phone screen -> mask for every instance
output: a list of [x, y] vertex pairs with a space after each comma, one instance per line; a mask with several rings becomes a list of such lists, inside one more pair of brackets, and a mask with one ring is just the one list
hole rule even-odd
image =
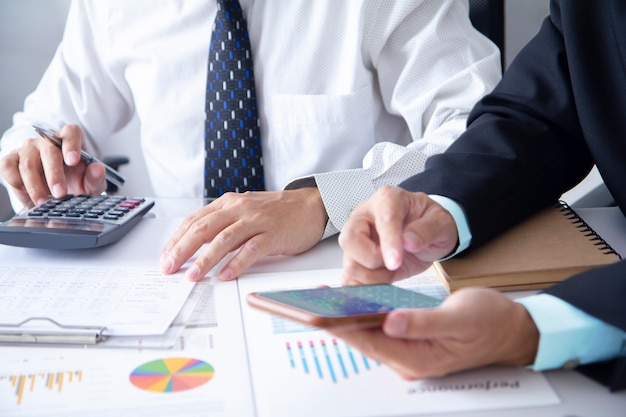
[[331, 317], [339, 317], [356, 315], [386, 313], [397, 308], [426, 308], [435, 307], [441, 304], [442, 300], [409, 290], [390, 285], [365, 285], [343, 287], [304, 289], [257, 293], [257, 296], [282, 304], [306, 311], [318, 316]]

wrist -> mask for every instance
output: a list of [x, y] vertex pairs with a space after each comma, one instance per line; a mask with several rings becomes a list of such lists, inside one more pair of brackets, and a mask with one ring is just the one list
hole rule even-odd
[[511, 327], [508, 331], [511, 336], [508, 345], [504, 348], [503, 360], [498, 363], [508, 365], [526, 366], [533, 364], [537, 355], [539, 343], [540, 333], [534, 321], [529, 313], [521, 304], [513, 303], [513, 318]]
[[313, 224], [320, 226], [320, 238], [323, 234], [329, 219], [329, 217], [325, 207], [320, 193], [317, 187], [318, 186], [312, 185], [300, 188], [285, 191], [292, 194], [295, 198], [304, 203], [306, 207], [306, 211], [310, 214], [309, 221]]

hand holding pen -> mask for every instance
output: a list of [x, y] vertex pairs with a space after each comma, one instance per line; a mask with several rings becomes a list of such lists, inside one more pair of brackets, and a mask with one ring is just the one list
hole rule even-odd
[[[88, 165], [94, 162], [97, 162], [103, 165], [105, 169], [106, 180], [118, 187], [120, 187], [125, 183], [125, 178], [117, 171], [85, 151], [81, 149], [80, 152], [80, 156], [83, 162]], [[52, 130], [35, 125], [32, 126], [40, 136], [48, 140], [60, 149], [62, 149], [62, 139], [55, 134]]]
[[36, 127], [42, 138], [24, 141], [22, 147], [7, 154], [0, 162], [0, 172], [6, 183], [24, 205], [40, 204], [48, 200], [50, 196], [61, 197], [67, 194], [99, 194], [106, 190], [106, 175], [108, 171], [110, 177], [122, 183], [124, 179], [111, 168], [107, 169], [102, 163], [86, 153], [81, 152], [84, 142], [82, 129], [75, 125], [66, 125], [58, 133], [50, 130]]

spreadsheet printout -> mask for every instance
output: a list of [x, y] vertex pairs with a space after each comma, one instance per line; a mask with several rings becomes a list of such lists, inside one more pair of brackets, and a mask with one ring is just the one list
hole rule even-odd
[[0, 333], [3, 325], [15, 325], [29, 319], [40, 318], [24, 324], [24, 326], [50, 328], [50, 324], [42, 319], [50, 319], [63, 326], [101, 326], [106, 328], [103, 334], [109, 336], [142, 335], [156, 335], [164, 333], [178, 313], [192, 290], [194, 283], [187, 281], [182, 274], [164, 275], [154, 269], [138, 267], [55, 267], [1, 266], [0, 271]]

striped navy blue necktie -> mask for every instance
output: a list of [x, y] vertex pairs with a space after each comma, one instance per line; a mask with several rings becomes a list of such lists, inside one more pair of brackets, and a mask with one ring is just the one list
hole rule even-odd
[[264, 189], [261, 142], [251, 53], [247, 27], [238, 0], [217, 0], [217, 10], [210, 46], [206, 101], [205, 142], [205, 197], [218, 197], [226, 192], [260, 191]]

